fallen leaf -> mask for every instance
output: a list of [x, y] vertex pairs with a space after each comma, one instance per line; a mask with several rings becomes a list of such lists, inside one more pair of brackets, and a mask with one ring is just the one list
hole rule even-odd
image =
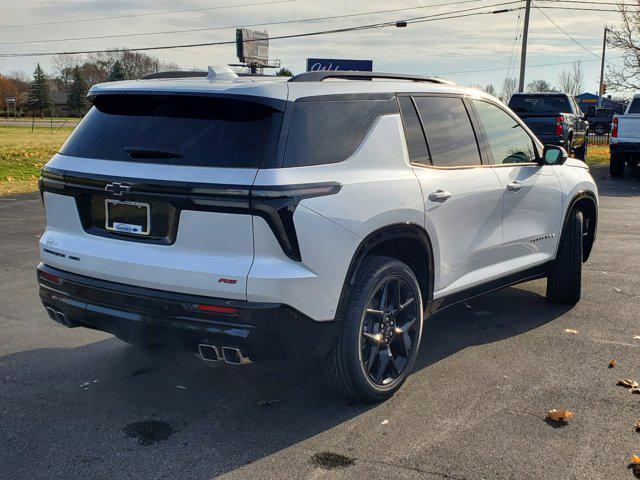
[[573, 412], [566, 410], [560, 410], [552, 409], [547, 413], [547, 418], [557, 422], [566, 421], [570, 419], [574, 416]]
[[577, 330], [571, 329], [564, 329], [565, 334], [566, 333], [577, 334], [579, 333]]
[[618, 379], [618, 381], [617, 385], [624, 386], [624, 387], [632, 389], [636, 389], [640, 387], [636, 381], [628, 379]]
[[640, 340], [640, 335], [636, 335], [632, 337], [635, 339]]
[[630, 393], [635, 394], [640, 394], [640, 388], [631, 388], [629, 391]]
[[610, 361], [608, 367], [611, 368], [615, 368], [617, 366], [617, 362], [615, 359]]
[[636, 432], [640, 432], [640, 420], [638, 420], [635, 424], [635, 426]]
[[386, 420], [386, 419], [382, 421], [381, 424], [384, 425], [388, 424], [389, 422], [389, 420]]

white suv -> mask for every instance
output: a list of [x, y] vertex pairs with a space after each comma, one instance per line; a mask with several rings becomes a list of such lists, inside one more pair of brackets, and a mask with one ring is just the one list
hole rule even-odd
[[555, 146], [544, 147], [514, 113], [490, 95], [436, 79], [390, 74], [347, 72], [311, 72], [288, 79], [237, 77], [229, 71], [212, 69], [198, 78], [160, 78], [102, 84], [90, 89], [93, 107], [60, 150], [42, 170], [41, 186], [48, 225], [39, 245], [42, 262], [38, 268], [41, 298], [52, 319], [70, 327], [81, 326], [106, 331], [132, 344], [173, 346], [198, 353], [204, 360], [234, 363], [297, 357], [319, 357], [332, 384], [349, 397], [372, 400], [386, 399], [403, 384], [415, 361], [425, 318], [450, 304], [526, 280], [548, 277], [548, 299], [574, 305], [580, 298], [581, 264], [588, 258], [596, 234], [597, 189], [586, 165]]

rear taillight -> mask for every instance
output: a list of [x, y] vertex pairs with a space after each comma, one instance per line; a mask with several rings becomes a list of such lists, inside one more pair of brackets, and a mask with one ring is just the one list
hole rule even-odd
[[612, 125], [611, 136], [614, 137], [618, 137], [618, 118], [613, 118]]
[[558, 136], [562, 136], [563, 134], [563, 129], [564, 117], [562, 116], [557, 116], [556, 118], [555, 135]]

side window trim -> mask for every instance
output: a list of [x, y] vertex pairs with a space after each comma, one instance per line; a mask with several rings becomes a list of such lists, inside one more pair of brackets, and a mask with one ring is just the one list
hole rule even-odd
[[[484, 160], [484, 148], [480, 143], [479, 137], [475, 127], [474, 121], [464, 95], [460, 94], [438, 94], [417, 92], [409, 94], [419, 119], [429, 154], [431, 164], [429, 165], [414, 163], [411, 164], [414, 165], [426, 168], [445, 169], [459, 169], [480, 168], [486, 164]], [[434, 97], [455, 98], [459, 98], [462, 102], [472, 129], [478, 150], [478, 155], [480, 160], [480, 164], [476, 164], [449, 166], [443, 166], [433, 165], [433, 159], [429, 145], [429, 141], [419, 109], [417, 107], [415, 100], [418, 97]]]
[[486, 134], [482, 123], [472, 102], [468, 101], [470, 108], [474, 111], [474, 115], [478, 123], [478, 126], [482, 133], [484, 147], [491, 166], [499, 168], [511, 166], [538, 165], [541, 157], [540, 146], [541, 148], [540, 142], [532, 134], [526, 125], [521, 121], [519, 117], [515, 116], [501, 105], [488, 99], [482, 98], [474, 98], [474, 100], [480, 101], [499, 108], [520, 126], [530, 139], [534, 147], [534, 152], [538, 161], [534, 162], [518, 163], [510, 163], [496, 164], [492, 154]]

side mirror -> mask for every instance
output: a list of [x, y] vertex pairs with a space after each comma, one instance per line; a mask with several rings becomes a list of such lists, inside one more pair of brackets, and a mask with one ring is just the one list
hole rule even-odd
[[542, 162], [545, 165], [561, 165], [567, 160], [568, 156], [567, 151], [562, 147], [554, 145], [545, 145], [544, 148]]

